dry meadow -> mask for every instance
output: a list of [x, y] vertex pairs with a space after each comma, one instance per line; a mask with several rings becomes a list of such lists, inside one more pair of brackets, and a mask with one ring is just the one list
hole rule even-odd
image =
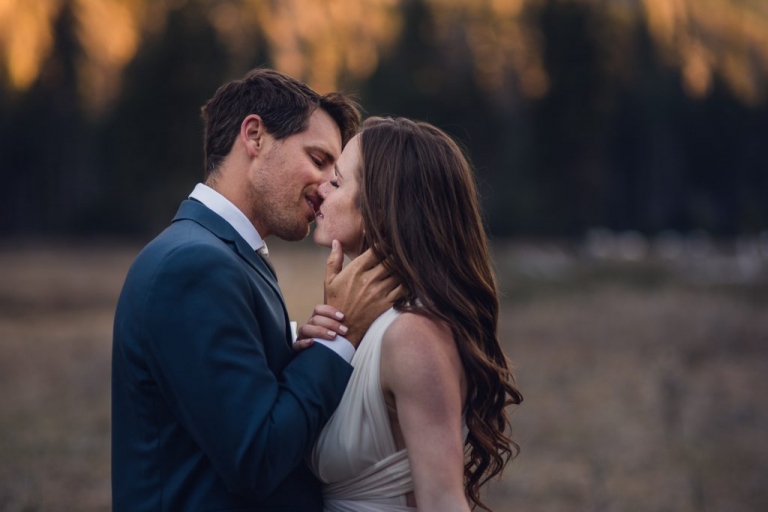
[[[499, 481], [491, 484], [486, 495], [496, 511], [741, 512], [768, 510], [768, 294], [763, 270], [742, 280], [707, 279], [686, 261], [670, 266], [647, 261], [613, 262], [584, 258], [575, 251], [529, 249], [513, 244], [498, 244], [495, 253], [503, 297], [500, 334], [526, 401], [513, 412], [514, 436], [523, 449]], [[110, 366], [112, 315], [120, 286], [138, 246], [103, 244], [26, 244], [0, 249], [0, 511], [105, 511], [110, 509]], [[321, 300], [325, 253], [306, 244], [295, 247], [277, 243], [269, 247], [293, 318], [304, 321], [315, 303]]]

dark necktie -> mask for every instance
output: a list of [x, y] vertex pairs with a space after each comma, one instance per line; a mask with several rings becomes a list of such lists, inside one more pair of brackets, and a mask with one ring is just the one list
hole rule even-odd
[[276, 272], [274, 268], [270, 262], [268, 257], [265, 253], [260, 250], [255, 251], [258, 255], [264, 262], [274, 277], [277, 282], [277, 277]]

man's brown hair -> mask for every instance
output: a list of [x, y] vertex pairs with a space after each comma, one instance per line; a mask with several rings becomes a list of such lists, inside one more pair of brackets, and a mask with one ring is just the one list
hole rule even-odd
[[258, 68], [251, 71], [244, 77], [221, 86], [214, 95], [202, 108], [202, 116], [205, 125], [204, 136], [204, 179], [208, 179], [230, 152], [244, 118], [253, 113], [260, 116], [269, 134], [279, 140], [304, 130], [312, 113], [318, 108], [329, 114], [339, 127], [342, 139], [342, 148], [357, 131], [360, 124], [359, 106], [349, 97], [341, 93], [319, 94], [300, 81], [272, 69]]

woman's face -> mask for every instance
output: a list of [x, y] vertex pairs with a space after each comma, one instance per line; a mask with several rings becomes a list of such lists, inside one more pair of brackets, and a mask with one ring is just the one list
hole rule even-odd
[[320, 195], [324, 200], [316, 217], [316, 225], [313, 236], [315, 243], [321, 246], [330, 247], [333, 239], [339, 240], [345, 254], [352, 258], [356, 257], [362, 242], [363, 230], [363, 223], [362, 216], [357, 206], [359, 171], [361, 164], [360, 137], [358, 134], [349, 141], [338, 160], [335, 170], [335, 176], [333, 180], [320, 186], [319, 191]]

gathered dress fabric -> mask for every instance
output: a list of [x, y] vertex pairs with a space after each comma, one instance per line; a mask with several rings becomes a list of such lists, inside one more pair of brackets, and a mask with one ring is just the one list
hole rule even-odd
[[310, 457], [310, 467], [323, 484], [324, 511], [330, 512], [412, 512], [418, 509], [407, 506], [406, 494], [413, 491], [413, 482], [406, 449], [397, 450], [380, 381], [381, 344], [384, 333], [400, 313], [390, 308], [373, 323], [363, 339], [352, 361], [354, 369], [340, 404], [320, 435]]

